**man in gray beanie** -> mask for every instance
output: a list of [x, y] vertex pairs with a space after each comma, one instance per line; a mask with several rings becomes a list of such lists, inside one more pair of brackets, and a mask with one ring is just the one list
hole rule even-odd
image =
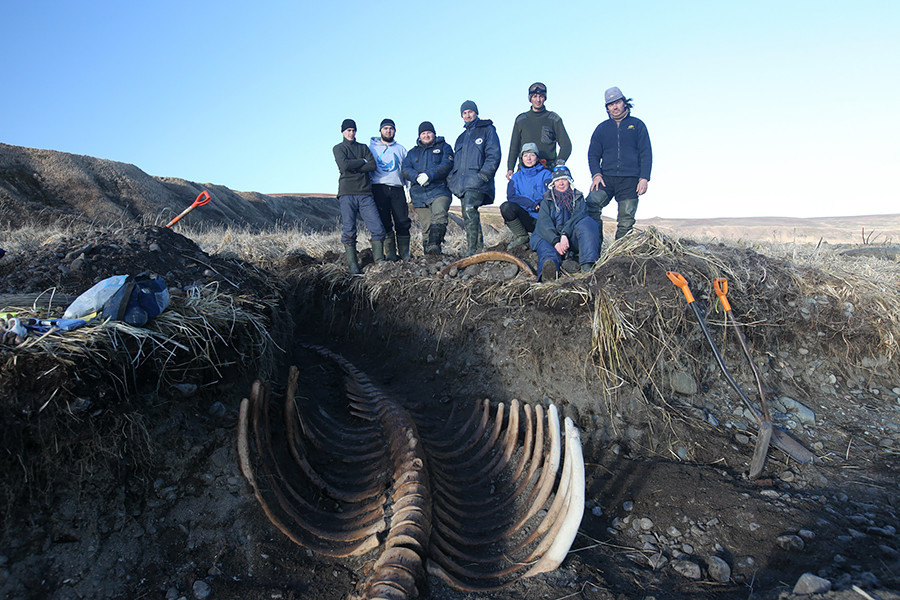
[[612, 87], [605, 91], [605, 105], [609, 118], [598, 125], [592, 135], [588, 152], [588, 162], [592, 177], [591, 191], [587, 200], [589, 214], [600, 223], [600, 211], [615, 198], [618, 205], [616, 240], [622, 238], [633, 228], [639, 197], [647, 191], [652, 165], [652, 151], [647, 127], [642, 121], [630, 115], [632, 100], [626, 98], [618, 87]]
[[385, 231], [372, 195], [369, 173], [375, 170], [375, 160], [368, 147], [355, 141], [356, 135], [356, 123], [351, 119], [345, 119], [341, 126], [343, 141], [333, 147], [333, 155], [340, 172], [338, 194], [341, 212], [342, 230], [341, 240], [344, 248], [350, 274], [360, 274], [356, 244], [357, 238], [357, 218], [362, 217], [371, 235], [370, 241], [376, 265], [384, 262], [383, 248]]
[[472, 100], [467, 100], [461, 106], [460, 110], [464, 125], [464, 132], [458, 137], [454, 146], [454, 166], [448, 177], [449, 190], [460, 199], [465, 226], [467, 246], [466, 257], [482, 251], [483, 247], [483, 235], [478, 207], [493, 203], [495, 194], [494, 177], [499, 167], [502, 154], [498, 135], [492, 121], [479, 118], [477, 105]]

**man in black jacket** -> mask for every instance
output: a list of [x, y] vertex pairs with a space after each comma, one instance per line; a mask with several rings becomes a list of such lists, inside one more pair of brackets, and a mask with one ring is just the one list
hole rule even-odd
[[361, 216], [371, 235], [370, 239], [375, 264], [384, 263], [384, 248], [385, 230], [373, 198], [369, 175], [376, 167], [374, 158], [366, 145], [356, 142], [356, 123], [351, 119], [345, 119], [340, 126], [344, 140], [333, 147], [334, 158], [340, 172], [338, 194], [341, 212], [342, 230], [341, 240], [345, 248], [345, 254], [351, 274], [360, 274], [356, 245], [357, 237], [357, 219]]

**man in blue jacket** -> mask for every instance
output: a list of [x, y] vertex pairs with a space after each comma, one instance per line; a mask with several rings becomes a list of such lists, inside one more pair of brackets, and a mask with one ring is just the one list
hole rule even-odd
[[494, 177], [501, 161], [501, 150], [499, 138], [492, 121], [478, 118], [478, 107], [473, 101], [467, 100], [462, 104], [460, 109], [464, 124], [464, 132], [458, 137], [454, 146], [454, 166], [448, 178], [449, 187], [452, 193], [460, 198], [465, 226], [467, 245], [466, 257], [479, 252], [483, 249], [483, 236], [478, 207], [493, 203], [495, 194]]
[[403, 161], [401, 171], [402, 177], [410, 182], [410, 197], [422, 229], [422, 244], [426, 254], [440, 254], [448, 223], [448, 210], [451, 203], [451, 194], [447, 186], [446, 179], [453, 166], [453, 151], [443, 137], [436, 137], [434, 127], [430, 121], [423, 121], [419, 127], [419, 137], [415, 147], [410, 150]]
[[626, 99], [618, 87], [612, 87], [605, 91], [605, 106], [610, 118], [598, 125], [592, 135], [588, 152], [588, 162], [592, 177], [591, 191], [587, 199], [589, 211], [594, 219], [600, 222], [600, 211], [615, 198], [618, 204], [616, 240], [622, 238], [633, 228], [639, 197], [647, 191], [652, 165], [652, 151], [648, 132], [644, 122], [630, 115], [632, 99]]

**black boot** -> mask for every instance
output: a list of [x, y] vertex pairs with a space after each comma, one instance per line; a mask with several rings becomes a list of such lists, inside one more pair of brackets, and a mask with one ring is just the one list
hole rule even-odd
[[398, 256], [400, 260], [406, 260], [410, 258], [410, 235], [402, 236], [397, 235], [397, 250]]
[[555, 263], [551, 260], [547, 259], [549, 260], [545, 260], [541, 268], [541, 281], [546, 282], [555, 281], [558, 277], [558, 270]]
[[483, 247], [483, 242], [482, 231], [479, 212], [473, 211], [474, 215], [465, 221], [465, 228], [467, 247], [465, 256], [471, 256], [482, 251]]
[[384, 241], [379, 241], [371, 240], [371, 244], [374, 262], [376, 266], [379, 265], [385, 264], [386, 261], [384, 253]]
[[396, 250], [395, 238], [393, 232], [391, 232], [386, 235], [384, 242], [384, 259], [388, 261], [395, 261], [399, 260]]
[[345, 255], [348, 265], [349, 272], [351, 275], [360, 274], [361, 272], [360, 267], [359, 269], [357, 250], [355, 244], [345, 244]]
[[429, 237], [425, 252], [430, 255], [441, 255], [441, 245], [442, 245], [446, 230], [447, 225], [431, 225], [429, 232]]
[[528, 244], [529, 240], [528, 233], [521, 221], [518, 218], [506, 223], [507, 226], [513, 234], [514, 238], [508, 245], [506, 249], [511, 250], [517, 247]]

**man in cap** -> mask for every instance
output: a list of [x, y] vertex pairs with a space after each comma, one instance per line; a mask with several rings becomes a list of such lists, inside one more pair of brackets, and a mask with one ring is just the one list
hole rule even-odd
[[453, 166], [453, 151], [443, 137], [436, 137], [432, 122], [424, 121], [418, 126], [419, 136], [416, 144], [408, 153], [402, 165], [401, 175], [411, 183], [410, 196], [422, 229], [422, 244], [426, 254], [440, 254], [448, 223], [448, 210], [451, 203], [451, 194], [448, 188], [446, 179]]
[[370, 138], [369, 147], [375, 161], [375, 170], [371, 173], [372, 191], [375, 203], [386, 232], [384, 248], [386, 260], [393, 261], [409, 258], [410, 232], [411, 222], [409, 216], [407, 202], [400, 173], [402, 163], [408, 151], [395, 140], [395, 122], [387, 117], [380, 124], [380, 135]]
[[500, 165], [501, 157], [501, 149], [499, 139], [492, 121], [479, 118], [477, 105], [471, 99], [462, 103], [460, 110], [464, 125], [464, 132], [458, 137], [454, 146], [454, 166], [448, 178], [449, 187], [452, 193], [460, 198], [465, 226], [467, 246], [467, 257], [483, 250], [483, 237], [478, 206], [494, 203], [495, 187], [493, 179]]
[[632, 99], [626, 99], [618, 87], [612, 87], [605, 91], [605, 105], [609, 118], [598, 125], [592, 135], [588, 152], [588, 162], [592, 177], [591, 191], [588, 197], [589, 212], [599, 222], [601, 210], [615, 198], [618, 204], [616, 239], [623, 237], [633, 228], [639, 197], [647, 191], [652, 165], [652, 151], [648, 132], [644, 122], [630, 115]]
[[507, 186], [507, 201], [500, 206], [500, 211], [505, 223], [513, 235], [513, 240], [507, 245], [509, 250], [527, 244], [529, 240], [529, 233], [533, 232], [538, 215], [538, 210], [544, 194], [547, 190], [547, 185], [551, 179], [551, 173], [538, 160], [538, 146], [530, 141], [522, 146], [520, 154], [522, 166], [511, 178]]
[[372, 195], [369, 173], [375, 170], [375, 159], [367, 146], [355, 141], [357, 131], [355, 122], [351, 119], [345, 119], [340, 126], [344, 140], [333, 147], [334, 158], [340, 172], [338, 194], [341, 212], [342, 230], [341, 240], [345, 248], [345, 254], [351, 274], [360, 274], [356, 245], [357, 233], [357, 219], [361, 216], [371, 235], [370, 239], [375, 264], [384, 263], [383, 247], [385, 231]]
[[517, 116], [514, 125], [509, 149], [507, 179], [511, 178], [514, 172], [520, 149], [525, 143], [537, 144], [539, 161], [550, 170], [559, 162], [563, 165], [572, 152], [572, 144], [561, 119], [557, 113], [547, 110], [544, 104], [547, 96], [547, 88], [542, 82], [535, 82], [529, 87], [528, 96], [531, 108]]

